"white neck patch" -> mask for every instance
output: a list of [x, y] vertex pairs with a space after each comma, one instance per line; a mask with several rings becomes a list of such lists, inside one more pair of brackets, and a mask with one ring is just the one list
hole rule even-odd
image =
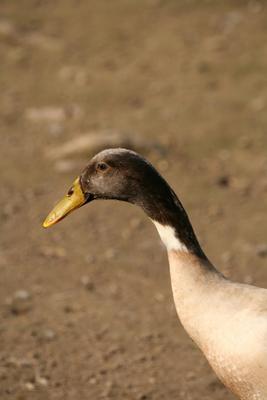
[[157, 229], [161, 239], [165, 246], [166, 246], [167, 250], [174, 250], [188, 252], [188, 250], [186, 246], [182, 243], [180, 241], [175, 235], [175, 229], [168, 225], [163, 225], [153, 220], [152, 221], [155, 225]]

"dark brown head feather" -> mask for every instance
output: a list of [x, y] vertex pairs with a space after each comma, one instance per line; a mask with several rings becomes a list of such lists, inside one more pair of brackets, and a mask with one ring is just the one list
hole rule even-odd
[[[165, 180], [151, 164], [140, 155], [130, 150], [118, 148], [105, 150], [97, 154], [90, 162], [81, 175], [80, 180], [83, 191], [90, 199], [115, 199], [132, 203], [140, 206], [151, 219], [163, 225], [167, 225], [173, 227], [177, 238], [191, 251], [202, 257], [205, 257], [199, 245], [188, 217], [182, 205], [174, 192]], [[106, 169], [99, 168], [99, 163], [105, 163]]]

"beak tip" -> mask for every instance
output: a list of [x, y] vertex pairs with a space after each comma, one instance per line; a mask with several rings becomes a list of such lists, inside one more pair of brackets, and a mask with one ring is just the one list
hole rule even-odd
[[43, 225], [42, 223], [43, 228], [47, 228], [51, 226], [56, 223], [58, 219], [54, 217], [56, 216], [53, 213], [52, 217], [49, 213], [49, 216], [44, 220]]
[[53, 209], [48, 215], [42, 224], [43, 228], [47, 228], [55, 224], [60, 221], [68, 215], [72, 211], [79, 207], [85, 203], [85, 197], [80, 186], [79, 179], [78, 177], [74, 182], [72, 188], [72, 193], [68, 193]]
[[48, 228], [49, 226], [49, 224], [47, 220], [45, 220], [42, 225], [43, 228]]

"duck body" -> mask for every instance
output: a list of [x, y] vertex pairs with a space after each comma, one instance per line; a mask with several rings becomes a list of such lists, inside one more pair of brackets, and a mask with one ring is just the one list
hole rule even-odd
[[241, 400], [267, 400], [267, 290], [248, 285], [231, 282], [222, 275], [209, 261], [199, 244], [188, 217], [182, 205], [174, 192], [153, 166], [137, 153], [124, 149], [110, 149], [101, 152], [95, 156], [74, 183], [66, 196], [51, 212], [44, 223], [45, 228], [52, 225], [63, 218], [74, 209], [95, 199], [115, 199], [129, 202], [140, 206], [155, 225], [163, 242], [167, 248], [174, 301], [179, 318], [186, 331], [203, 352], [220, 380]]
[[208, 268], [200, 261], [191, 255], [171, 250], [169, 256], [171, 279], [174, 301], [178, 315], [186, 331], [203, 352], [219, 378], [228, 388], [242, 400], [260, 400], [267, 399], [267, 290], [229, 281], [212, 269]]

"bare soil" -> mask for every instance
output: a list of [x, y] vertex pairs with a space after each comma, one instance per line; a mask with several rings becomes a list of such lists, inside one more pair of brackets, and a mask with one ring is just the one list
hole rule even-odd
[[[188, 337], [179, 323], [173, 304], [166, 253], [153, 226], [137, 208], [117, 202], [96, 202], [83, 208], [49, 231], [41, 228], [42, 221], [55, 202], [64, 194], [94, 151], [112, 144], [114, 134], [118, 143], [135, 148], [151, 160], [167, 179], [178, 194], [188, 212], [205, 251], [220, 270], [233, 279], [267, 287], [267, 219], [267, 93], [267, 7], [264, 1], [145, 0], [81, 1], [0, 0], [0, 101], [1, 169], [0, 319], [0, 400], [60, 400], [114, 399], [141, 400], [229, 400], [234, 398], [218, 381], [203, 356]], [[76, 140], [84, 136], [104, 138], [80, 148]], [[73, 151], [61, 154], [63, 146], [73, 139]]]

